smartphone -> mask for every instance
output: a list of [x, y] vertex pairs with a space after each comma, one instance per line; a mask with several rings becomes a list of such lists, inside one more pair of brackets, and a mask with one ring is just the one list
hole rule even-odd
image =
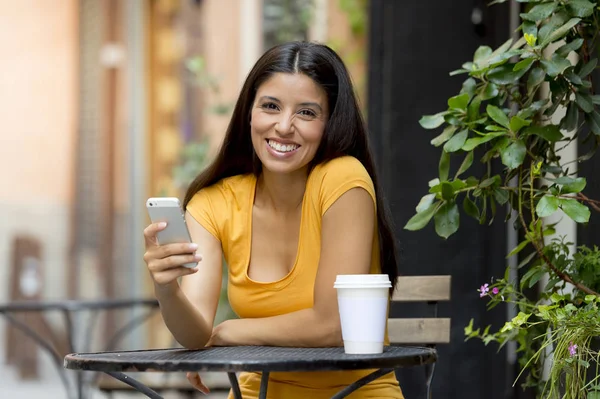
[[[167, 222], [167, 227], [157, 233], [157, 238], [160, 245], [175, 243], [192, 243], [185, 219], [184, 211], [182, 211], [179, 199], [174, 197], [157, 197], [155, 198], [149, 198], [146, 203], [147, 210], [152, 223]], [[182, 265], [185, 267], [192, 268], [198, 264], [195, 262]]]

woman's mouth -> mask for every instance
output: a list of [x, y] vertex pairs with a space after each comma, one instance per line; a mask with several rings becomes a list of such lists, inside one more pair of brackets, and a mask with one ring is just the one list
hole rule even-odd
[[300, 145], [294, 144], [282, 144], [277, 142], [273, 140], [267, 139], [267, 143], [269, 147], [278, 152], [283, 153], [289, 153], [294, 151], [300, 147]]

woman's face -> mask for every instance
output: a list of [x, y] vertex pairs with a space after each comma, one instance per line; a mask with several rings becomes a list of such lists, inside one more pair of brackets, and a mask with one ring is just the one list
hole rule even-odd
[[305, 169], [313, 159], [320, 144], [327, 121], [328, 115], [328, 104], [326, 92], [310, 78], [303, 74], [276, 73], [259, 87], [257, 91], [251, 114], [251, 136], [254, 149], [266, 170], [276, 173], [290, 173]]

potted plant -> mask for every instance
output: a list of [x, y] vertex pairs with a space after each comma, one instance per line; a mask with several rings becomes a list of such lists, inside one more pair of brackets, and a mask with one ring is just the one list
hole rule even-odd
[[[444, 128], [430, 143], [440, 149], [439, 176], [429, 182], [429, 191], [416, 206], [416, 213], [404, 227], [409, 230], [421, 230], [433, 219], [437, 235], [447, 239], [459, 229], [460, 209], [483, 224], [493, 223], [499, 207], [508, 207], [506, 222], [510, 221], [522, 240], [507, 256], [518, 256], [520, 278], [514, 282], [508, 267], [505, 276], [483, 284], [478, 291], [491, 308], [502, 302], [516, 306], [519, 314], [497, 331], [475, 328], [473, 320], [465, 329], [466, 338], [480, 338], [485, 344], [517, 341], [519, 363], [523, 370], [521, 380], [524, 386], [533, 387], [542, 398], [600, 398], [599, 355], [594, 340], [600, 333], [600, 249], [582, 246], [574, 248], [565, 237], [556, 237], [556, 226], [545, 218], [558, 212], [580, 224], [587, 224], [592, 211], [600, 211], [600, 202], [585, 195], [586, 178], [577, 176], [578, 164], [593, 158], [600, 141], [600, 95], [595, 95], [591, 72], [596, 68], [600, 10], [596, 3], [585, 0], [518, 0], [526, 4], [527, 12], [522, 13], [518, 40], [509, 40], [495, 50], [485, 46], [477, 48], [472, 59], [450, 75], [465, 74], [466, 78], [459, 93], [448, 99], [448, 108], [442, 112], [422, 117], [419, 124], [426, 129]], [[560, 150], [576, 141], [591, 149], [572, 163], [561, 158]], [[483, 162], [485, 172], [478, 175], [468, 175], [474, 162]], [[540, 286], [540, 295], [531, 295], [531, 287]], [[453, 157], [457, 162], [458, 168], [450, 168]]]

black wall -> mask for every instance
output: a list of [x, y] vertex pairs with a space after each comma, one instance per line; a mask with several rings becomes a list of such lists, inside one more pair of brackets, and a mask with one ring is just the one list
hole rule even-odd
[[[414, 213], [415, 206], [428, 189], [427, 182], [437, 176], [439, 151], [428, 142], [439, 133], [423, 130], [418, 123], [420, 116], [445, 110], [448, 97], [458, 93], [466, 76], [449, 77], [450, 71], [460, 68], [461, 64], [471, 59], [478, 46], [486, 44], [495, 48], [509, 38], [508, 5], [498, 5], [488, 8], [483, 1], [467, 0], [370, 0], [369, 76], [368, 121], [382, 182], [395, 220], [397, 236], [401, 246], [400, 272], [404, 275], [452, 274], [452, 302], [440, 306], [439, 316], [452, 317], [452, 343], [438, 347], [439, 355], [434, 382], [434, 397], [452, 399], [487, 398], [491, 399], [513, 397], [512, 381], [514, 370], [507, 365], [505, 351], [498, 352], [494, 343], [486, 347], [479, 341], [464, 342], [464, 328], [473, 317], [476, 325], [503, 326], [506, 308], [500, 307], [486, 312], [484, 299], [480, 299], [477, 290], [480, 285], [504, 274], [506, 249], [505, 228], [502, 214], [493, 226], [482, 226], [466, 215], [461, 215], [461, 226], [458, 233], [446, 240], [439, 238], [431, 225], [419, 232], [404, 231], [403, 226]], [[424, 398], [424, 369], [405, 369], [398, 374], [407, 399]], [[425, 316], [426, 309], [411, 305], [392, 309], [392, 316]], [[471, 18], [474, 7], [479, 7], [483, 13], [483, 22], [475, 27]]]

